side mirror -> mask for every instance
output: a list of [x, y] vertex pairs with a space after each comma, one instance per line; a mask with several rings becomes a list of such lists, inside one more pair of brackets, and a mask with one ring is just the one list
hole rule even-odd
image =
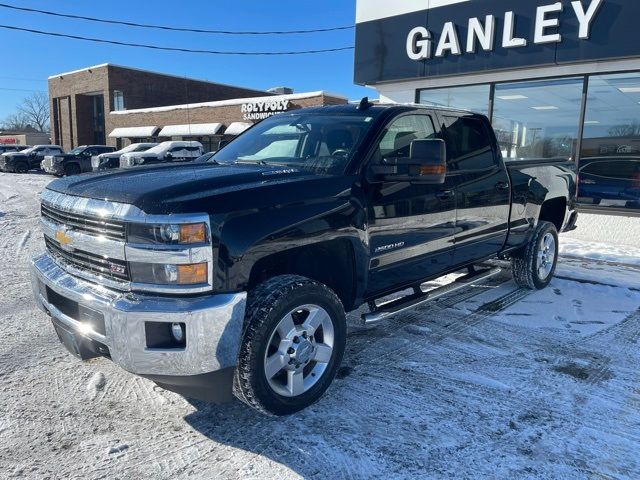
[[420, 140], [413, 140], [410, 145], [409, 157], [404, 157], [385, 159], [381, 165], [372, 165], [372, 171], [378, 180], [396, 182], [412, 182], [426, 184], [440, 185], [445, 183], [446, 173], [446, 145], [443, 139], [424, 139]]
[[167, 152], [165, 155], [165, 159], [169, 160], [173, 159], [173, 154], [171, 152]]

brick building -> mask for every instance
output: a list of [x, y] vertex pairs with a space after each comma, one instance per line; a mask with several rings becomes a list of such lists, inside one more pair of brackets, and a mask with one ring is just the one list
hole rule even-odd
[[[67, 150], [81, 144], [105, 144], [108, 140], [108, 134], [117, 126], [112, 123], [115, 117], [108, 112], [219, 100], [261, 96], [270, 96], [268, 92], [190, 79], [107, 64], [103, 64], [71, 72], [54, 75], [48, 78], [51, 113], [51, 127], [52, 141]], [[108, 141], [115, 146], [116, 139], [112, 139]]]
[[246, 98], [238, 98], [228, 100], [109, 112], [109, 123], [113, 128], [108, 135], [108, 143], [119, 148], [135, 142], [145, 141], [190, 140], [200, 141], [207, 150], [214, 150], [222, 139], [231, 139], [259, 120], [278, 113], [306, 107], [342, 104], [347, 103], [346, 98], [319, 91], [304, 93]]

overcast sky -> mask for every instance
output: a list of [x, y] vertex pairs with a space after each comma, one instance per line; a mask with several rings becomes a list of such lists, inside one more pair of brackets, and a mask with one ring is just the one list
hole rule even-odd
[[[47, 76], [106, 62], [127, 66], [260, 89], [278, 86], [291, 86], [298, 92], [324, 90], [357, 99], [365, 95], [376, 97], [375, 91], [353, 85], [353, 51], [291, 57], [240, 57], [164, 52], [54, 38], [0, 29], [0, 44], [3, 48], [3, 66], [0, 72], [0, 120], [13, 112], [17, 104], [32, 91], [47, 91]], [[181, 2], [164, 0], [144, 1], [126, 0], [65, 0], [53, 2], [44, 0], [5, 0], [7, 4], [88, 16], [193, 28], [239, 30], [284, 30], [322, 28], [354, 24], [355, 0], [296, 1], [292, 0], [185, 0]], [[86, 21], [56, 18], [35, 13], [17, 12], [0, 7], [0, 24], [54, 32], [131, 42], [198, 49], [272, 51], [317, 49], [349, 46], [354, 44], [354, 30], [302, 35], [245, 37], [172, 32], [99, 24]]]

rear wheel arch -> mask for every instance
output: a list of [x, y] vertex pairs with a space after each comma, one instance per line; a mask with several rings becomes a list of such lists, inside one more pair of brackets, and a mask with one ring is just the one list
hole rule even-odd
[[567, 199], [563, 197], [558, 197], [552, 199], [546, 200], [541, 206], [538, 221], [543, 222], [545, 221], [554, 224], [558, 232], [561, 231], [564, 224], [567, 208]]

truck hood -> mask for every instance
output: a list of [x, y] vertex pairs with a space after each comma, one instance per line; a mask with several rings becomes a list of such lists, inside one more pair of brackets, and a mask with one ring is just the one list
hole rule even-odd
[[66, 177], [51, 182], [46, 188], [54, 191], [70, 195], [132, 204], [150, 214], [162, 214], [186, 212], [192, 212], [197, 208], [201, 211], [206, 210], [203, 205], [197, 206], [204, 199], [208, 199], [231, 192], [301, 181], [321, 177], [289, 167], [236, 164], [222, 165], [206, 164], [164, 164], [155, 166], [144, 166], [128, 170], [117, 170]]

